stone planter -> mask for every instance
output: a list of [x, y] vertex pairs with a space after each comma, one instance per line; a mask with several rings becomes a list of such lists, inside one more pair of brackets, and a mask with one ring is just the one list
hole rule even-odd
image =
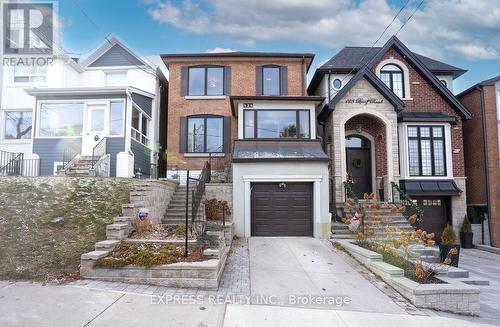
[[451, 278], [458, 269], [449, 266], [442, 274], [441, 270], [436, 276], [447, 284], [420, 284], [408, 278], [404, 277], [404, 271], [399, 268], [382, 261], [382, 255], [359, 246], [355, 244], [350, 240], [335, 240], [335, 243], [341, 246], [356, 259], [381, 278], [416, 306], [422, 308], [427, 308], [474, 316], [479, 315], [480, 311], [480, 303], [479, 301], [480, 289], [474, 286], [466, 284], [462, 279]]

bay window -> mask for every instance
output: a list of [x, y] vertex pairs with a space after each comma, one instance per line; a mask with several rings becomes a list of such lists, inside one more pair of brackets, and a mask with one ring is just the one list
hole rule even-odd
[[445, 139], [445, 132], [443, 126], [408, 126], [407, 130], [408, 136], [408, 148], [409, 172], [410, 176], [446, 176]]
[[84, 106], [83, 102], [72, 102], [64, 103], [42, 103], [40, 106], [40, 119], [38, 135], [41, 137], [66, 137], [81, 136], [83, 129]]
[[310, 111], [306, 110], [244, 110], [244, 138], [278, 139], [279, 138], [310, 138]]
[[32, 111], [4, 111], [4, 125], [3, 138], [11, 140], [20, 139], [31, 139], [32, 131]]
[[147, 116], [141, 111], [134, 106], [132, 109], [132, 116], [131, 137], [138, 142], [144, 145], [149, 146], [149, 131], [150, 127], [151, 119]]
[[187, 118], [187, 153], [206, 153], [223, 152], [223, 117], [212, 117], [195, 116]]

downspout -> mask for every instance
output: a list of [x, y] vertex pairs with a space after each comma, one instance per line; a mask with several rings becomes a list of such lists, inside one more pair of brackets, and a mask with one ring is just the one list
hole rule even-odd
[[305, 69], [305, 56], [302, 56], [302, 63], [301, 61], [302, 72], [301, 77], [302, 81], [302, 96], [303, 96], [307, 95], [305, 93], [306, 88], [305, 81], [306, 70]]
[[328, 93], [328, 104], [331, 100], [331, 85], [330, 87], [331, 83], [331, 71], [329, 71], [328, 74], [328, 83], [327, 87]]
[[[489, 173], [488, 166], [488, 141], [486, 129], [486, 116], [484, 102], [484, 89], [480, 86], [475, 87], [480, 93], [480, 107], [482, 118], [483, 136], [484, 146], [483, 151], [484, 149], [484, 166], [486, 185], [486, 192], [488, 207], [487, 205], [488, 217], [488, 227], [490, 242], [490, 244], [494, 244], [492, 236], [491, 221], [491, 207], [490, 198], [491, 200], [490, 187]], [[484, 244], [484, 224], [482, 224], [483, 228], [482, 237], [482, 244]]]

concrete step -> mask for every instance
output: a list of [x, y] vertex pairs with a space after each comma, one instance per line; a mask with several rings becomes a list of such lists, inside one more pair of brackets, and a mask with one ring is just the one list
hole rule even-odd
[[424, 262], [431, 263], [438, 263], [440, 262], [440, 258], [435, 256], [430, 256], [422, 255], [421, 257], [420, 255], [420, 260]]
[[130, 224], [135, 220], [135, 217], [131, 216], [118, 216], [120, 217], [115, 217], [113, 218], [113, 222], [119, 224], [121, 223]]
[[121, 240], [127, 238], [129, 234], [130, 225], [125, 223], [115, 223], [106, 226], [106, 235], [108, 240]]
[[355, 235], [353, 234], [331, 234], [330, 237], [330, 239], [355, 239]]
[[331, 234], [339, 235], [344, 234], [351, 234], [349, 235], [353, 234], [349, 231], [351, 230], [346, 229], [332, 229], [331, 232]]
[[120, 241], [118, 240], [105, 240], [103, 241], [102, 241], [95, 243], [95, 250], [106, 251], [112, 251], [116, 246], [116, 245], [120, 243]]

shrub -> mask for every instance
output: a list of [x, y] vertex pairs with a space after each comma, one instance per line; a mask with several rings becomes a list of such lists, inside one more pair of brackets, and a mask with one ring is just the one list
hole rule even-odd
[[464, 219], [461, 226], [461, 232], [467, 233], [471, 233], [472, 231], [472, 227], [467, 215], [465, 215]]
[[452, 245], [456, 244], [457, 237], [451, 225], [447, 224], [443, 231], [442, 235], [441, 236], [441, 243], [445, 245]]
[[231, 211], [227, 202], [228, 201], [222, 201], [215, 199], [212, 199], [204, 201], [206, 213], [206, 217], [208, 221], [221, 221], [222, 219], [222, 215], [225, 214], [226, 216], [230, 215]]

